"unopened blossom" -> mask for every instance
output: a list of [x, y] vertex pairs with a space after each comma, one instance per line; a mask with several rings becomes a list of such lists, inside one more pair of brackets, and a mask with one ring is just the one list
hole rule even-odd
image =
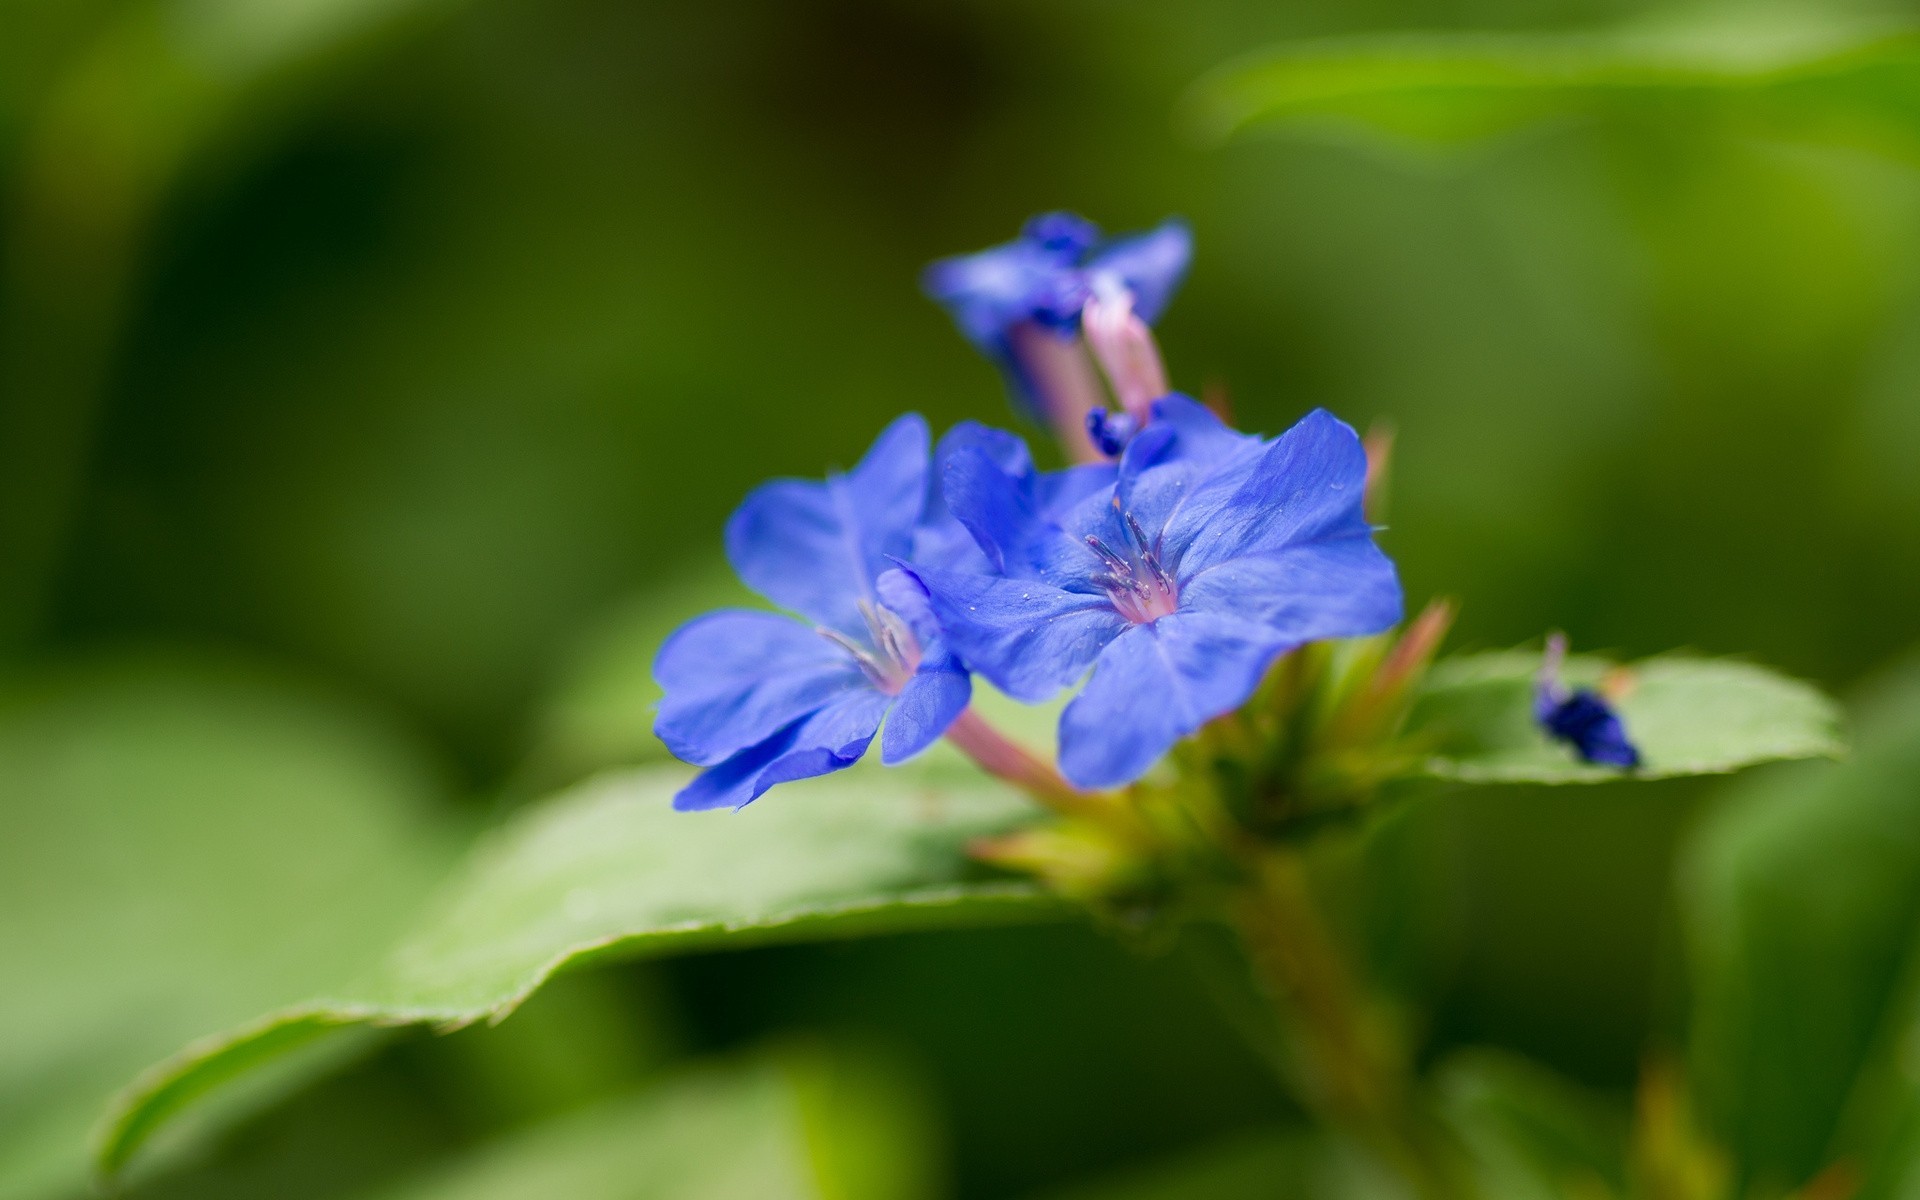
[[1375, 634], [1399, 620], [1403, 599], [1393, 564], [1377, 547], [1361, 510], [1367, 459], [1352, 428], [1319, 410], [1273, 441], [1236, 433], [1187, 397], [1171, 396], [1154, 403], [1152, 419], [1125, 447], [1115, 482], [1062, 511], [1044, 512], [978, 456], [958, 455], [943, 467], [946, 499], [954, 515], [973, 533], [994, 568], [988, 573], [917, 567], [947, 641], [969, 666], [1018, 700], [1039, 702], [1093, 673], [1061, 716], [1060, 765], [1067, 778], [1083, 788], [1117, 787], [1140, 777], [1178, 740], [1249, 699], [1275, 657], [1310, 640]]
[[1556, 633], [1550, 637], [1535, 688], [1534, 717], [1549, 736], [1570, 746], [1585, 763], [1631, 769], [1641, 764], [1640, 752], [1629, 738], [1623, 720], [1605, 698], [1590, 688], [1569, 688], [1560, 677], [1567, 650], [1565, 636]]

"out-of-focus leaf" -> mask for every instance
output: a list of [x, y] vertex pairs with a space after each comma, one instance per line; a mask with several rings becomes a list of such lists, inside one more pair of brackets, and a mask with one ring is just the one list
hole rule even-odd
[[120, 6], [49, 78], [6, 166], [8, 243], [33, 249], [13, 256], [0, 276], [0, 554], [11, 566], [0, 578], [0, 644], [28, 641], [43, 618], [56, 564], [82, 492], [88, 445], [110, 358], [156, 211], [184, 174], [265, 133], [334, 59], [446, 0], [165, 0]]
[[[1644, 764], [1629, 777], [1644, 779], [1730, 772], [1760, 762], [1834, 755], [1841, 752], [1838, 706], [1810, 686], [1748, 663], [1674, 656], [1650, 659], [1628, 667], [1628, 691], [1616, 704], [1631, 737], [1642, 753]], [[1448, 658], [1434, 668], [1409, 720], [1409, 737], [1429, 755], [1422, 770], [1431, 777], [1473, 783], [1592, 783], [1623, 779], [1621, 770], [1581, 763], [1570, 749], [1547, 738], [1532, 717], [1536, 655], [1503, 652]], [[1577, 658], [1566, 665], [1568, 683], [1593, 685], [1607, 672], [1607, 665], [1597, 660]]]
[[[1623, 1155], [1628, 1128], [1624, 1116], [1537, 1066], [1494, 1052], [1472, 1052], [1452, 1058], [1435, 1073], [1435, 1110], [1477, 1184], [1476, 1194], [1508, 1200], [1564, 1200], [1620, 1194], [1625, 1174]], [[1306, 1131], [1273, 1131], [1251, 1135], [1166, 1163], [1048, 1196], [1050, 1200], [1257, 1200], [1280, 1196], [1317, 1200], [1389, 1200], [1413, 1194], [1406, 1185], [1358, 1147], [1329, 1134]]]
[[1473, 1050], [1448, 1061], [1436, 1074], [1434, 1085], [1442, 1118], [1468, 1152], [1481, 1195], [1510, 1200], [1528, 1200], [1624, 1194], [1626, 1173], [1624, 1155], [1628, 1132], [1626, 1116], [1537, 1065], [1496, 1052]]
[[1252, 124], [1318, 125], [1359, 130], [1404, 142], [1455, 143], [1481, 139], [1560, 114], [1600, 112], [1634, 103], [1717, 105], [1720, 112], [1739, 105], [1759, 120], [1798, 124], [1862, 118], [1888, 126], [1911, 126], [1920, 111], [1920, 37], [1910, 25], [1815, 14], [1797, 19], [1743, 15], [1738, 23], [1645, 25], [1602, 32], [1535, 34], [1466, 33], [1356, 37], [1293, 44], [1223, 68], [1201, 82], [1187, 100], [1188, 121], [1202, 136], [1221, 139]]
[[487, 1197], [557, 1196], [678, 1200], [697, 1197], [821, 1197], [836, 1200], [907, 1200], [932, 1193], [930, 1122], [918, 1091], [887, 1061], [797, 1046], [738, 1063], [690, 1071], [626, 1100], [606, 1104], [502, 1141], [456, 1164], [378, 1194], [386, 1200], [480, 1200]]
[[1810, 764], [1761, 777], [1732, 791], [1703, 825], [1686, 856], [1681, 882], [1694, 1001], [1693, 1070], [1708, 1116], [1752, 1178], [1792, 1186], [1824, 1166], [1843, 1107], [1884, 1021], [1920, 920], [1920, 670], [1909, 669], [1895, 686], [1863, 711], [1855, 753], [1838, 765]]
[[600, 1106], [512, 1137], [428, 1176], [379, 1193], [378, 1200], [521, 1200], [530, 1196], [582, 1200], [914, 1200], [937, 1193], [924, 1105], [915, 1091], [887, 1066], [807, 1048], [791, 1049], [735, 1064], [699, 1069], [661, 1083], [637, 1097]]
[[0, 707], [0, 976], [0, 1197], [67, 1193], [86, 1178], [89, 1130], [116, 1087], [154, 1058], [260, 1011], [289, 1003], [375, 963], [445, 870], [455, 843], [436, 808], [441, 784], [409, 744], [377, 720], [252, 672], [176, 658], [83, 669], [5, 688]]
[[593, 781], [521, 815], [484, 842], [383, 966], [354, 985], [337, 988], [188, 1049], [151, 1070], [119, 1099], [100, 1146], [102, 1167], [116, 1171], [163, 1122], [214, 1086], [327, 1029], [350, 1023], [459, 1025], [503, 1017], [563, 965], [601, 957], [655, 955], [715, 946], [1032, 918], [1065, 911], [1029, 884], [987, 880], [966, 856], [970, 840], [1030, 821], [1036, 811], [1027, 801], [979, 777], [935, 768], [907, 771], [857, 770], [811, 783], [791, 785], [740, 812], [675, 813], [669, 799], [687, 776], [681, 769], [654, 769]]
[[724, 562], [716, 560], [642, 595], [602, 620], [577, 646], [537, 721], [530, 770], [537, 778], [575, 778], [609, 767], [671, 757], [652, 731], [654, 712], [663, 694], [651, 671], [653, 660], [667, 637], [684, 622], [705, 612], [726, 607], [764, 607], [764, 603], [745, 588]]
[[1249, 1134], [1183, 1156], [1048, 1195], [1046, 1200], [1268, 1200], [1275, 1196], [1301, 1200], [1410, 1200], [1412, 1193], [1356, 1147], [1331, 1136], [1300, 1130], [1272, 1130]]

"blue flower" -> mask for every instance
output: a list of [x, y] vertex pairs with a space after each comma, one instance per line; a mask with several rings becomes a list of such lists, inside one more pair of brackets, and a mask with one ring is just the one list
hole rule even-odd
[[1400, 619], [1403, 596], [1392, 564], [1376, 545], [1361, 509], [1367, 458], [1352, 429], [1320, 410], [1274, 441], [1236, 433], [1191, 399], [1171, 395], [1153, 405], [1153, 419], [1124, 449], [1115, 483], [1050, 511], [977, 454], [958, 453], [943, 464], [944, 493], [952, 513], [973, 532], [993, 572], [916, 567], [947, 640], [972, 668], [1020, 701], [1040, 702], [1094, 670], [1091, 679], [1063, 713], [1060, 727], [1061, 767], [1072, 783], [1091, 788], [1118, 786], [1139, 778], [1178, 740], [1248, 700], [1276, 656], [1309, 640], [1374, 634]]
[[1536, 720], [1551, 737], [1572, 747], [1583, 762], [1629, 769], [1640, 766], [1641, 755], [1628, 736], [1622, 720], [1603, 696], [1588, 688], [1569, 689], [1559, 678], [1566, 651], [1565, 637], [1556, 634], [1549, 638], [1545, 659], [1535, 688], [1534, 711]]
[[[967, 563], [956, 521], [930, 499], [928, 430], [923, 418], [910, 414], [892, 423], [853, 471], [818, 482], [779, 479], [754, 490], [731, 517], [725, 534], [729, 560], [745, 584], [803, 621], [765, 612], [728, 609], [697, 618], [672, 635], [655, 658], [654, 673], [665, 690], [654, 729], [675, 755], [706, 769], [674, 798], [681, 810], [743, 806], [776, 784], [841, 770], [862, 757], [885, 720], [881, 758], [893, 764], [926, 749], [961, 714], [970, 699], [970, 677], [948, 651], [919, 583], [894, 565], [916, 553], [916, 540], [932, 562]], [[1009, 453], [1004, 441], [968, 431], [955, 442], [973, 454]]]
[[1191, 256], [1191, 233], [1183, 222], [1173, 219], [1140, 234], [1103, 241], [1097, 227], [1070, 213], [1051, 213], [1032, 218], [1016, 240], [977, 253], [937, 260], [922, 278], [925, 291], [949, 311], [964, 336], [1001, 368], [1016, 399], [1030, 416], [1046, 417], [1046, 385], [1037, 375], [1035, 339], [1041, 335], [1069, 339], [1077, 335], [1085, 302], [1095, 294], [1124, 290], [1132, 295], [1132, 311], [1150, 325], [1162, 313], [1183, 278]]

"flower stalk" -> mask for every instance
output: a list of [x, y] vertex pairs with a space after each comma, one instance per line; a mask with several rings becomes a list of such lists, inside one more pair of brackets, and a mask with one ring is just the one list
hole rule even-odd
[[990, 775], [1019, 787], [1041, 803], [1063, 815], [1086, 816], [1108, 810], [1111, 806], [1097, 793], [1081, 791], [1069, 784], [1054, 766], [1009, 738], [984, 718], [975, 708], [969, 707], [946, 729], [946, 739]]
[[1415, 1105], [1412, 1067], [1407, 1048], [1391, 1022], [1370, 1001], [1320, 911], [1301, 855], [1289, 848], [1252, 851], [1246, 864], [1250, 876], [1228, 905], [1228, 917], [1247, 954], [1255, 976], [1292, 1048], [1298, 1096], [1323, 1120], [1350, 1133], [1392, 1164], [1426, 1200], [1449, 1200], [1469, 1194], [1444, 1149], [1422, 1123]]

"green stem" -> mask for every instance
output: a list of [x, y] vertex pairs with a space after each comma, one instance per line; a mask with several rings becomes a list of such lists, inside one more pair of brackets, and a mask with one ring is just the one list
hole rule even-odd
[[1392, 1163], [1427, 1200], [1457, 1200], [1468, 1193], [1463, 1181], [1415, 1110], [1411, 1067], [1402, 1043], [1372, 1009], [1316, 903], [1303, 863], [1291, 850], [1256, 851], [1247, 862], [1250, 879], [1231, 905], [1230, 915], [1258, 977], [1293, 1045], [1303, 1099], [1325, 1121], [1350, 1133]]

